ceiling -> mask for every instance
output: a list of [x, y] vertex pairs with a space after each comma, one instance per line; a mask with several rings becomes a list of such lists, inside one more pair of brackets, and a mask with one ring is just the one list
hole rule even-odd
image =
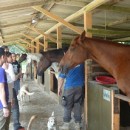
[[[93, 0], [21, 0], [0, 0], [0, 43], [1, 45], [6, 44], [8, 45], [13, 44], [17, 44], [21, 45], [24, 43], [30, 43], [35, 40], [39, 40], [41, 45], [43, 44], [45, 36], [47, 36], [49, 41], [49, 42], [54, 43], [56, 42], [57, 36], [56, 30], [54, 26], [56, 26], [60, 21], [60, 23], [65, 20], [71, 24], [66, 24], [61, 26], [62, 32], [62, 43], [70, 43], [71, 39], [76, 35], [81, 32], [84, 28], [84, 19], [83, 14], [82, 12], [79, 16], [77, 11], [82, 10], [82, 8], [90, 4]], [[108, 1], [108, 2], [99, 6], [90, 12], [92, 12], [92, 29], [88, 29], [89, 32], [91, 32], [93, 37], [101, 38], [110, 40], [119, 41], [130, 41], [130, 0], [105, 0]], [[65, 26], [69, 25], [68, 26], [76, 27], [79, 31], [77, 33], [75, 30], [71, 29]], [[46, 13], [41, 13], [42, 11], [39, 12], [39, 8], [50, 13], [49, 17]], [[78, 15], [72, 19], [67, 18], [70, 16], [74, 14]], [[101, 0], [94, 0], [96, 1], [100, 1]]]

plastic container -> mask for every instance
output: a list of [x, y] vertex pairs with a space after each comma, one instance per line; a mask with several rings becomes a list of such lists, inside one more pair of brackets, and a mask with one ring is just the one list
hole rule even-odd
[[97, 76], [96, 79], [96, 81], [102, 84], [115, 84], [116, 82], [116, 81], [113, 77], [107, 76]]

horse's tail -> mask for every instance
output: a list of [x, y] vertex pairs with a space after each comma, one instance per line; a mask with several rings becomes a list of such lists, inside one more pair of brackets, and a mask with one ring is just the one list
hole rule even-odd
[[23, 92], [24, 92], [28, 95], [33, 95], [34, 93], [35, 92], [30, 92], [26, 90], [23, 90]]
[[37, 118], [37, 115], [33, 115], [30, 119], [27, 127], [27, 130], [31, 130], [31, 126], [34, 119]]

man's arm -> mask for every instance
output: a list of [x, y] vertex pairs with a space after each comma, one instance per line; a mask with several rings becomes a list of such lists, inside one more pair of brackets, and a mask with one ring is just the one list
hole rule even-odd
[[58, 80], [58, 96], [61, 96], [62, 92], [62, 88], [64, 83], [64, 78], [59, 77]]
[[3, 109], [4, 115], [2, 116], [7, 117], [9, 116], [9, 111], [7, 107], [9, 107], [7, 105], [5, 92], [4, 85], [4, 83], [0, 83], [0, 99], [3, 106]]
[[21, 78], [22, 74], [22, 71], [20, 67], [19, 72], [16, 76], [15, 74], [16, 78], [16, 80], [20, 78]]

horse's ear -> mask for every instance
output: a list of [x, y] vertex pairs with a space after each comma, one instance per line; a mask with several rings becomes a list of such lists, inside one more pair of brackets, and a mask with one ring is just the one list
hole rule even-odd
[[80, 41], [83, 42], [85, 38], [85, 34], [86, 34], [85, 30], [81, 33], [80, 37]]

